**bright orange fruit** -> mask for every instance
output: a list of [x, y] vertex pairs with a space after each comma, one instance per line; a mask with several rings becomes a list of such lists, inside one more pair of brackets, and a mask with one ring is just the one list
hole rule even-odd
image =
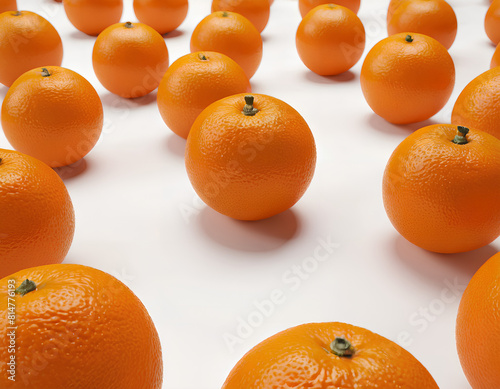
[[[320, 5], [333, 3], [331, 1], [325, 0], [299, 0], [298, 4], [301, 15], [303, 17], [310, 11], [314, 8]], [[348, 8], [352, 11], [357, 14], [360, 7], [360, 0], [335, 0], [334, 4], [342, 6]]]
[[189, 178], [196, 192], [207, 205], [219, 212], [233, 218], [243, 220], [257, 220], [267, 218], [289, 209], [299, 200], [306, 190], [313, 177], [316, 161], [316, 151], [314, 139], [309, 126], [298, 112], [286, 103], [273, 97], [259, 94], [250, 95], [238, 94], [217, 101], [209, 106], [198, 116], [189, 133], [186, 146], [185, 162]]
[[425, 35], [414, 33], [399, 33], [384, 39], [375, 45], [368, 53], [363, 64], [360, 77], [362, 90], [366, 100], [375, 113], [392, 123], [399, 124], [405, 124], [417, 122], [428, 119], [438, 112], [445, 105], [452, 93], [455, 81], [455, 69], [453, 61], [445, 47], [434, 39]]
[[[5, 277], [22, 269], [49, 264], [61, 263], [64, 259], [70, 248], [73, 238], [75, 226], [75, 219], [72, 202], [63, 182], [55, 172], [44, 163], [34, 158], [15, 151], [0, 149], [0, 213], [2, 222], [0, 224], [0, 278]], [[5, 373], [0, 376], [5, 377]]]
[[500, 42], [500, 0], [494, 0], [491, 4], [485, 16], [484, 27], [487, 35], [494, 45], [498, 45]]
[[16, 12], [5, 12], [0, 15], [0, 83], [10, 87], [19, 76], [35, 67], [52, 65], [61, 66], [63, 55], [63, 48], [62, 41], [57, 31], [46, 19], [35, 13], [27, 11], [18, 11]]
[[133, 5], [134, 11], [139, 21], [150, 26], [162, 35], [172, 31], [179, 27], [185, 19], [187, 15], [189, 6], [188, 0], [134, 0]]
[[97, 36], [105, 29], [111, 25], [119, 22], [123, 11], [123, 0], [63, 0], [64, 9], [69, 20], [74, 26], [74, 27], [88, 35]]
[[270, 14], [270, 4], [269, 0], [254, 0], [250, 1], [244, 0], [212, 0], [211, 12], [222, 11], [229, 11], [237, 13], [245, 17], [256, 27], [259, 32], [262, 32], [266, 26], [268, 22]]
[[17, 150], [39, 159], [52, 167], [66, 166], [79, 160], [89, 153], [99, 139], [103, 125], [103, 109], [101, 101], [97, 93], [91, 84], [79, 74], [71, 70], [55, 66], [51, 66], [44, 68], [36, 68], [29, 71], [19, 77], [9, 90], [2, 104], [1, 121], [4, 132], [11, 145]]
[[157, 97], [158, 107], [163, 120], [172, 131], [181, 137], [186, 138], [197, 116], [210, 104], [225, 97], [239, 93], [251, 91], [250, 83], [242, 68], [235, 61], [223, 54], [207, 51], [188, 54], [178, 59], [169, 67], [162, 80], [158, 89]]
[[17, 11], [17, 4], [16, 0], [0, 0], [0, 13], [1, 13], [9, 11]]
[[247, 353], [234, 367], [224, 383], [222, 389], [314, 388], [334, 388], [393, 389], [397, 388], [414, 389], [438, 389], [437, 384], [423, 365], [408, 352], [393, 342], [366, 329], [343, 323], [313, 323], [301, 325], [283, 331], [263, 341]]
[[[34, 388], [67, 389], [158, 389], [162, 387], [163, 371], [161, 343], [153, 322], [145, 307], [129, 288], [112, 276], [99, 270], [79, 265], [59, 265], [36, 267], [20, 271], [0, 280], [0, 328], [13, 327], [8, 320], [8, 299], [13, 299], [15, 307], [15, 381], [9, 380], [6, 365], [4, 373], [0, 375], [0, 387], [16, 389]], [[4, 361], [11, 360], [8, 346], [10, 340], [6, 333], [0, 340], [0, 358]]]
[[446, 124], [438, 124], [422, 128], [407, 137], [395, 150], [389, 160], [385, 170], [383, 181], [383, 199], [387, 214], [393, 225], [404, 238], [416, 245], [427, 250], [443, 253], [455, 253], [473, 250], [489, 244], [500, 235], [500, 148], [500, 140], [482, 131]]
[[486, 262], [474, 275], [464, 293], [460, 302], [456, 325], [456, 334], [457, 350], [463, 370], [472, 388], [477, 389], [490, 389], [500, 387], [500, 357], [497, 351], [500, 347], [500, 333], [498, 329], [500, 325], [500, 312], [498, 308], [500, 303], [500, 253], [497, 253]]

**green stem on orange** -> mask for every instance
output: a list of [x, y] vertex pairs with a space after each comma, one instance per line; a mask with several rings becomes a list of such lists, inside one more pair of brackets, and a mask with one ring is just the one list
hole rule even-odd
[[29, 293], [36, 290], [37, 289], [37, 285], [32, 281], [28, 279], [27, 279], [22, 282], [22, 283], [15, 291], [15, 293], [19, 294], [23, 297], [28, 293]]
[[16, 16], [21, 16], [22, 15], [21, 11], [16, 11], [11, 15]]
[[205, 55], [204, 53], [200, 53], [198, 56], [200, 60], [207, 61], [208, 59]]
[[42, 68], [42, 73], [41, 71], [42, 77], [49, 77], [51, 75], [47, 68]]
[[228, 17], [229, 15], [230, 14], [226, 11], [223, 11], [222, 16], [223, 17]]
[[336, 337], [334, 341], [330, 344], [330, 349], [332, 353], [340, 357], [350, 357], [354, 355], [355, 351], [355, 350], [351, 343], [343, 337]]
[[246, 104], [243, 109], [242, 113], [247, 116], [254, 116], [259, 110], [253, 106], [254, 100], [254, 96], [250, 95], [246, 95], [244, 99]]
[[405, 38], [405, 41], [409, 43], [412, 43], [414, 39], [413, 38], [412, 36], [408, 34]]
[[127, 22], [123, 25], [127, 28], [132, 28], [134, 27], [132, 23], [131, 22]]
[[468, 140], [466, 136], [468, 134], [469, 130], [467, 127], [461, 126], [457, 126], [458, 133], [457, 134], [452, 141], [453, 143], [461, 145], [469, 143], [468, 142]]

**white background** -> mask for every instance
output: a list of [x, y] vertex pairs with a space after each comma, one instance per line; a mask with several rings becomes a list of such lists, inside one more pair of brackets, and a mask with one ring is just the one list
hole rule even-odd
[[[373, 114], [363, 98], [358, 78], [363, 58], [349, 73], [334, 77], [320, 77], [307, 70], [295, 51], [295, 32], [300, 21], [297, 0], [275, 0], [268, 25], [263, 32], [264, 52], [262, 64], [251, 81], [254, 92], [276, 96], [296, 108], [308, 122], [317, 141], [318, 159], [315, 177], [304, 197], [290, 211], [261, 222], [239, 222], [223, 216], [199, 203], [186, 175], [183, 159], [185, 141], [171, 132], [162, 121], [156, 106], [156, 92], [137, 100], [124, 100], [104, 90], [92, 70], [91, 53], [95, 39], [77, 31], [67, 20], [62, 5], [51, 0], [18, 0], [19, 8], [38, 12], [55, 25], [64, 42], [63, 66], [79, 72], [95, 86], [103, 101], [106, 125], [99, 143], [80, 165], [61, 170], [76, 209], [77, 227], [74, 243], [65, 262], [83, 264], [99, 268], [120, 278], [140, 297], [153, 317], [162, 341], [165, 365], [164, 389], [219, 389], [233, 365], [254, 345], [277, 332], [302, 323], [320, 321], [341, 321], [365, 327], [405, 346], [428, 368], [442, 389], [469, 389], [457, 358], [454, 336], [455, 319], [461, 291], [481, 264], [500, 249], [500, 240], [474, 252], [456, 255], [439, 255], [417, 248], [398, 235], [386, 216], [381, 198], [381, 179], [385, 165], [394, 148], [412, 131], [430, 123], [449, 122], [451, 109], [458, 94], [471, 79], [488, 69], [494, 49], [484, 33], [483, 22], [488, 0], [449, 0], [458, 15], [459, 31], [450, 52], [455, 62], [457, 74], [455, 90], [447, 106], [428, 122], [395, 127]], [[210, 0], [191, 0], [188, 17], [178, 30], [165, 37], [172, 61], [189, 52], [189, 39], [196, 24], [210, 12]], [[388, 0], [363, 0], [359, 14], [368, 34], [366, 52], [386, 35], [385, 18]], [[323, 262], [305, 259], [314, 255], [322, 238], [338, 245]], [[275, 294], [282, 294], [278, 304], [269, 307], [265, 318], [255, 306]], [[122, 21], [135, 20], [131, 0], [127, 0]], [[305, 269], [303, 280], [290, 275], [298, 265]], [[239, 343], [228, 345], [227, 336], [239, 337]], [[11, 148], [1, 133], [0, 147]], [[252, 323], [242, 334], [241, 321]], [[0, 85], [1, 100], [8, 89]]]

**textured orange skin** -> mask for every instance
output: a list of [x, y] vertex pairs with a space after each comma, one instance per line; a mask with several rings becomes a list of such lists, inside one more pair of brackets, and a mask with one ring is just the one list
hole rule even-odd
[[444, 253], [455, 253], [473, 250], [487, 245], [500, 235], [500, 145], [500, 141], [487, 133], [472, 129], [467, 136], [469, 143], [460, 146], [452, 142], [457, 132], [457, 127], [449, 124], [439, 124], [425, 127], [413, 133], [402, 142], [393, 153], [386, 167], [383, 180], [383, 200], [388, 217], [401, 235], [414, 244], [429, 251]]
[[365, 30], [361, 21], [354, 12], [345, 7], [329, 4], [325, 4], [314, 8], [302, 20], [297, 30], [296, 37], [296, 47], [299, 55], [304, 64], [312, 71], [320, 75], [337, 75], [348, 70], [358, 62], [365, 48]]
[[25, 268], [50, 264], [61, 263], [69, 250], [72, 242], [75, 226], [75, 218], [71, 200], [64, 184], [57, 174], [49, 167], [41, 161], [15, 151], [0, 149], [0, 213], [1, 217], [0, 230], [0, 274], [1, 278]]
[[499, 50], [500, 45], [497, 45], [497, 46], [492, 57], [491, 63], [490, 64], [490, 68], [492, 68], [496, 67], [500, 65], [500, 48]]
[[[0, 375], [0, 387], [16, 389], [38, 388], [45, 389], [161, 389], [163, 373], [161, 345], [156, 329], [145, 307], [129, 288], [115, 278], [99, 270], [79, 265], [62, 265], [58, 264], [27, 269], [0, 280], [0, 297], [1, 307], [0, 328], [6, 333], [7, 322], [8, 280], [15, 279], [17, 288], [26, 278], [35, 282], [38, 288], [22, 297], [16, 294], [16, 382], [9, 381], [6, 373]], [[7, 335], [0, 338], [0, 365], [3, 371], [7, 370], [6, 363], [9, 357], [7, 350]]]
[[225, 97], [239, 93], [251, 92], [250, 82], [243, 70], [235, 61], [223, 54], [214, 52], [195, 52], [184, 56], [178, 59], [169, 67], [160, 84], [157, 95], [158, 108], [164, 121], [173, 132], [186, 139], [193, 123], [200, 113], [210, 104]]
[[206, 204], [217, 211], [232, 218], [243, 220], [258, 220], [270, 217], [290, 208], [301, 198], [312, 180], [316, 162], [316, 150], [313, 136], [306, 122], [298, 112], [286, 103], [273, 97], [254, 93], [254, 107], [260, 111], [254, 116], [246, 116], [242, 112], [245, 105], [244, 94], [238, 94], [220, 100], [207, 107], [198, 117], [192, 127], [187, 140], [185, 158], [187, 172], [194, 189]]
[[101, 101], [93, 86], [82, 76], [68, 69], [54, 66], [45, 67], [52, 74], [47, 77], [42, 77], [42, 68], [36, 68], [29, 71], [16, 80], [7, 93], [2, 105], [1, 120], [4, 132], [11, 145], [17, 150], [41, 160], [53, 168], [71, 164], [81, 159], [92, 149], [99, 139], [103, 125], [103, 109]]
[[63, 0], [64, 9], [68, 18], [74, 27], [88, 35], [95, 36], [99, 35], [102, 31], [113, 24], [119, 22], [123, 11], [123, 0]]
[[451, 123], [472, 127], [491, 134], [500, 139], [500, 68], [496, 67], [489, 70], [483, 73], [471, 81], [460, 94], [456, 101], [452, 112]]
[[475, 389], [490, 389], [500, 387], [500, 357], [498, 351], [500, 347], [500, 332], [498, 331], [500, 323], [500, 312], [498, 308], [500, 303], [500, 253], [497, 253], [486, 262], [476, 273], [471, 280], [462, 297], [458, 311], [456, 327], [456, 334], [457, 350], [463, 370], [471, 386]]
[[141, 23], [134, 23], [132, 28], [125, 27], [125, 23], [118, 23], [109, 27], [100, 34], [95, 43], [92, 57], [95, 74], [104, 87], [111, 92], [125, 98], [136, 98], [148, 94], [157, 88], [169, 64], [169, 53], [163, 37], [151, 27]]
[[456, 15], [452, 7], [444, 0], [405, 0], [400, 3], [398, 7], [394, 10], [390, 19], [387, 25], [387, 30], [389, 35], [410, 31], [430, 36], [437, 40], [448, 49], [453, 45], [457, 32], [457, 20]]
[[211, 14], [206, 17], [197, 25], [192, 34], [190, 42], [190, 48], [191, 52], [204, 51], [213, 51], [222, 53], [228, 56], [237, 62], [243, 69], [249, 79], [255, 74], [261, 62], [263, 45], [261, 36], [259, 32], [249, 20], [237, 13], [218, 11]]
[[16, 0], [0, 0], [0, 13], [2, 13], [8, 11], [16, 11], [17, 9], [17, 4]]
[[270, 14], [270, 4], [269, 0], [254, 0], [250, 1], [246, 0], [212, 0], [211, 12], [222, 11], [229, 11], [237, 13], [248, 19], [257, 29], [260, 33], [264, 30], [268, 22]]
[[[331, 1], [319, 0], [299, 0], [298, 5], [299, 3], [299, 10], [303, 18], [308, 12], [314, 8], [319, 5], [327, 4], [331, 4]], [[338, 0], [333, 3], [348, 8], [352, 11], [357, 14], [360, 7], [360, 0]]]
[[[384, 39], [375, 45], [368, 53], [363, 64], [360, 76], [362, 90], [366, 100], [375, 113], [394, 124], [406, 124], [426, 120], [438, 112], [447, 102], [453, 90], [455, 82], [455, 69], [453, 61], [446, 48], [433, 38], [418, 33], [399, 33]], [[407, 34], [415, 39], [410, 43], [405, 41]]]
[[494, 0], [491, 4], [485, 16], [485, 21], [484, 23], [485, 31], [487, 35], [494, 45], [498, 45], [500, 42], [500, 0]]
[[[362, 328], [343, 323], [334, 322], [330, 323], [310, 323], [291, 328], [266, 339], [251, 350], [236, 364], [221, 389], [262, 389], [303, 388], [326, 389], [334, 388], [391, 389], [438, 389], [437, 384], [423, 365], [408, 352], [393, 342], [381, 336]], [[352, 357], [338, 357], [330, 351], [330, 345], [336, 337], [345, 337], [356, 350]]]
[[391, 0], [388, 7], [387, 16], [386, 20], [387, 24], [388, 24], [394, 12], [399, 6], [402, 2], [407, 1], [405, 0]]
[[161, 34], [165, 34], [174, 30], [185, 20], [188, 10], [188, 0], [134, 0], [133, 3], [134, 12], [140, 22], [148, 25]]
[[15, 12], [7, 12], [0, 14], [0, 83], [10, 87], [19, 76], [32, 69], [39, 66], [55, 65], [57, 66], [61, 65], [63, 54], [63, 48], [61, 39], [58, 33], [52, 25], [45, 19], [39, 15], [28, 11], [21, 11], [21, 15], [15, 17]]

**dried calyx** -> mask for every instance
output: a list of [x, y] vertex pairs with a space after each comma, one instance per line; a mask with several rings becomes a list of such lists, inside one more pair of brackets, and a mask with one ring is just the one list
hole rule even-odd
[[334, 341], [330, 344], [330, 351], [334, 354], [340, 357], [351, 357], [354, 355], [355, 351], [354, 347], [352, 345], [348, 340], [343, 337], [336, 337]]

